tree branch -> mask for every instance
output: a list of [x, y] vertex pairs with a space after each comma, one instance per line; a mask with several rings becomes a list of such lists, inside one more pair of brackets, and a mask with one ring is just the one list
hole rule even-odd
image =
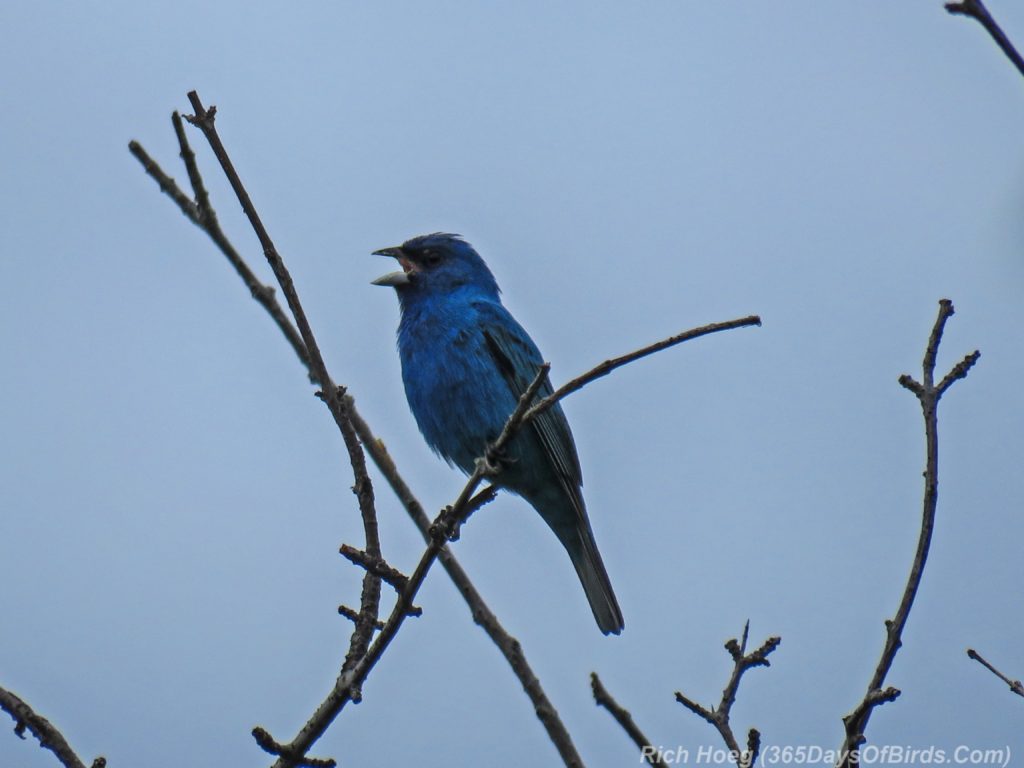
[[[557, 711], [548, 698], [539, 679], [533, 671], [517, 639], [508, 633], [478, 591], [447, 545], [439, 551], [438, 559], [469, 608], [474, 622], [483, 629], [505, 658], [529, 699], [537, 716], [566, 766], [570, 768], [584, 765]], [[426, 541], [430, 543], [432, 522], [401, 476], [382, 440], [375, 437], [369, 426], [352, 406], [353, 422], [368, 452]]]
[[591, 672], [591, 687], [596, 704], [606, 709], [634, 742], [641, 751], [641, 757], [653, 766], [663, 766], [667, 765], [660, 754], [636, 724], [629, 711], [622, 707], [606, 690], [596, 672]]
[[[192, 91], [187, 95], [195, 113], [185, 118], [201, 130], [218, 160], [263, 248], [264, 254], [284, 294], [307, 356], [311, 373], [321, 388], [318, 395], [328, 407], [343, 437], [355, 480], [353, 491], [357, 497], [366, 537], [366, 553], [371, 558], [382, 561], [372, 484], [366, 469], [364, 453], [349, 415], [344, 389], [335, 385], [329, 374], [288, 269], [273, 243], [218, 134], [215, 125], [215, 108], [205, 109], [196, 92]], [[377, 624], [380, 598], [380, 575], [367, 568], [363, 581], [360, 610], [351, 639], [349, 649], [329, 701], [337, 694], [338, 688], [361, 663], [366, 656]], [[302, 732], [308, 741], [301, 747], [293, 742], [279, 757], [277, 765], [293, 766], [306, 758], [306, 751], [326, 729], [339, 711], [321, 706], [319, 718], [311, 719]], [[187, 155], [183, 146], [182, 152], [196, 193], [196, 205], [200, 218], [209, 228], [220, 231], [193, 158]], [[348, 699], [360, 700], [360, 679], [356, 684], [344, 682], [345, 694]], [[179, 121], [174, 121], [180, 144], [185, 136]]]
[[[20, 738], [25, 739], [24, 733], [27, 729], [39, 742], [41, 748], [51, 751], [65, 768], [85, 768], [85, 765], [68, 743], [60, 731], [44, 717], [35, 712], [25, 701], [12, 692], [0, 687], [0, 709], [9, 714], [15, 721], [14, 733]], [[92, 762], [92, 768], [105, 768], [107, 759], [98, 757]]]
[[945, 4], [945, 8], [950, 14], [967, 16], [976, 20], [983, 26], [1004, 53], [1016, 67], [1020, 73], [1024, 76], [1024, 60], [1001, 28], [989, 12], [981, 0], [965, 0], [961, 2], [949, 2]]
[[161, 191], [168, 195], [191, 222], [205, 232], [227, 259], [249, 290], [251, 295], [267, 312], [274, 321], [304, 366], [309, 369], [310, 365], [305, 346], [300, 335], [276, 299], [274, 289], [260, 281], [220, 228], [218, 220], [209, 202], [196, 161], [195, 155], [188, 142], [179, 113], [173, 112], [172, 121], [179, 144], [180, 155], [185, 165], [197, 200], [205, 200], [205, 212], [201, 217], [198, 203], [189, 198], [149, 155], [137, 141], [129, 141], [129, 150], [142, 165], [148, 175], [156, 181]]
[[917, 382], [908, 374], [901, 375], [898, 380], [901, 385], [913, 393], [919, 400], [924, 418], [926, 438], [926, 466], [924, 474], [925, 485], [921, 527], [917, 548], [908, 580], [895, 617], [886, 621], [886, 640], [879, 660], [864, 697], [851, 713], [843, 718], [845, 735], [838, 764], [841, 768], [852, 768], [859, 765], [858, 747], [866, 741], [864, 733], [873, 711], [877, 706], [895, 700], [901, 692], [893, 687], [882, 687], [902, 642], [902, 634], [919, 587], [927, 559], [934, 527], [937, 503], [938, 469], [937, 405], [943, 394], [955, 380], [965, 377], [981, 355], [976, 351], [967, 356], [945, 376], [937, 386], [933, 383], [936, 359], [946, 322], [955, 313], [951, 300], [943, 299], [939, 301], [939, 312], [928, 341], [922, 365], [923, 382]]
[[[498, 437], [485, 451], [455, 502], [442, 510], [429, 528], [430, 534], [427, 547], [397, 600], [393, 610], [364, 656], [340, 676], [333, 690], [295, 739], [285, 746], [274, 768], [290, 768], [295, 765], [294, 756], [304, 755], [349, 701], [355, 700], [362, 684], [396, 635], [413, 608], [413, 602], [430, 569], [451, 536], [479, 496], [473, 496], [481, 481], [495, 472], [503, 450], [519, 429], [544, 410], [584, 385], [561, 388], [532, 407], [535, 396], [548, 375], [549, 364], [544, 363], [521, 397]], [[778, 638], [772, 638], [760, 649], [749, 657], [737, 661], [746, 667], [767, 664], [765, 657], [778, 645]], [[602, 364], [574, 380], [585, 383], [607, 373], [606, 364]], [[749, 752], [755, 756], [759, 745], [756, 731], [751, 731]], [[615, 367], [643, 355], [625, 355]], [[733, 699], [738, 681], [737, 677], [730, 684]], [[679, 335], [691, 339], [703, 334], [688, 333]]]
[[1018, 695], [1024, 697], [1024, 683], [1020, 680], [1012, 680], [1000, 671], [978, 653], [974, 650], [969, 648], [966, 652], [970, 658], [980, 663], [1010, 687], [1010, 691]]
[[[407, 617], [414, 613], [413, 602], [429, 571], [444, 546], [453, 525], [458, 525], [477, 486], [484, 476], [494, 471], [489, 460], [480, 460], [455, 503], [441, 511], [431, 527], [431, 538], [415, 569], [400, 592], [390, 615], [366, 652], [349, 667], [343, 670], [331, 692], [295, 738], [281, 749], [273, 768], [291, 768], [297, 765], [296, 759], [302, 758], [349, 701], [358, 701], [361, 694], [361, 686], [398, 632]], [[524, 415], [546, 377], [548, 367], [546, 363], [522, 396], [498, 438], [488, 450], [488, 455], [499, 454], [524, 421]]]
[[[566, 766], [572, 767], [583, 765], [569, 734], [528, 662], [518, 641], [506, 631], [448, 547], [443, 547], [438, 558], [469, 608], [474, 622], [484, 630], [503, 655], [520, 682], [544, 728]], [[263, 285], [219, 229], [210, 227], [210, 220], [200, 221], [198, 208], [137, 142], [131, 141], [128, 147], [150, 176], [156, 180], [161, 190], [173, 200], [187, 217], [210, 237], [235, 268], [252, 295], [274, 320], [306, 370], [311, 381], [318, 383], [300, 335], [278, 302], [271, 287]], [[345, 394], [344, 399], [354, 428], [365, 449], [427, 542], [431, 540], [430, 530], [432, 522], [403, 478], [383, 443], [360, 415], [350, 394]], [[194, 165], [195, 157], [182, 133], [179, 137], [183, 160]], [[346, 607], [341, 615], [360, 615]], [[176, 112], [173, 118], [176, 125], [181, 123]], [[377, 627], [383, 627], [383, 622], [377, 622]]]
[[760, 316], [752, 315], [743, 318], [711, 324], [685, 331], [621, 356], [606, 360], [585, 373], [571, 380], [557, 389], [550, 395], [537, 403], [525, 416], [527, 420], [532, 419], [549, 408], [555, 403], [580, 389], [587, 384], [610, 373], [620, 367], [683, 342], [716, 332], [748, 326], [761, 326]]
[[745, 650], [747, 645], [749, 630], [749, 619], [745, 624], [741, 640], [731, 639], [724, 646], [733, 659], [734, 667], [717, 708], [709, 709], [690, 699], [680, 692], [675, 693], [676, 700], [717, 729], [731, 754], [732, 759], [741, 768], [750, 768], [756, 763], [760, 749], [760, 732], [753, 728], [749, 729], [746, 750], [741, 749], [730, 724], [731, 708], [735, 702], [740, 682], [745, 672], [752, 668], [760, 666], [771, 666], [767, 657], [781, 644], [781, 638], [777, 636], [770, 637], [757, 649], [747, 655]]
[[[398, 472], [382, 442], [376, 439], [345, 391], [332, 385], [287, 270], [269, 237], [214, 128], [215, 108], [205, 109], [194, 91], [188, 95], [196, 114], [187, 119], [203, 131], [248, 216], [299, 326], [297, 332], [267, 286], [261, 284], [220, 231], [200, 178], [193, 154], [175, 117], [176, 131], [197, 201], [193, 204], [135, 141], [128, 146], [147, 171], [195, 224], [207, 232], [233, 265], [254, 296], [273, 317], [315, 382], [321, 384], [322, 396], [337, 421], [350, 424], [428, 542], [428, 547], [383, 629], [375, 616], [346, 609], [340, 612], [355, 618], [365, 617], [369, 633], [380, 627], [380, 634], [362, 657], [349, 665], [349, 658], [332, 692], [292, 743], [273, 752], [281, 756], [276, 765], [295, 765], [346, 703], [358, 695], [359, 686], [412, 607], [412, 600], [432, 562], [439, 558], [472, 610], [473, 617], [499, 647], [522, 684], [566, 765], [583, 765], [568, 734], [525, 659], [518, 642], [503, 629], [445, 545], [445, 537], [458, 535], [458, 526], [468, 513], [494, 497], [491, 488], [472, 496], [481, 479], [489, 473], [500, 448], [516, 429], [571, 392], [624, 364], [690, 338], [741, 325], [759, 324], [757, 317], [697, 329], [604, 363], [537, 404], [530, 414], [517, 407], [498, 442], [491, 446], [454, 505], [444, 510], [432, 524]], [[528, 407], [533, 395], [519, 404]], [[265, 743], [276, 744], [266, 733]], [[356, 491], [361, 486], [357, 476]]]

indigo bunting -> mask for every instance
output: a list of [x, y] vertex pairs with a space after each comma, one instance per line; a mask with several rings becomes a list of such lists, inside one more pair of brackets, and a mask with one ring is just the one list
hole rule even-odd
[[[420, 430], [429, 446], [450, 464], [470, 475], [490, 444], [495, 441], [524, 391], [535, 378], [543, 359], [531, 338], [500, 302], [500, 290], [490, 270], [471, 245], [456, 235], [437, 233], [412, 238], [400, 246], [373, 252], [396, 258], [402, 269], [377, 279], [373, 284], [395, 287], [402, 313], [397, 335], [403, 381], [408, 403]], [[521, 429], [506, 446], [493, 483], [526, 499], [548, 524], [570, 556], [601, 632], [618, 634], [625, 624], [595, 542], [581, 492], [581, 470], [570, 428], [561, 407], [556, 404]], [[539, 398], [553, 392], [549, 380], [544, 381]]]

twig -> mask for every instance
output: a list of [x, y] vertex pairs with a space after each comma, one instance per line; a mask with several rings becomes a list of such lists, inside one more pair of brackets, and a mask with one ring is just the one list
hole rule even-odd
[[917, 548], [911, 570], [899, 607], [894, 618], [885, 622], [886, 638], [880, 659], [869, 683], [864, 697], [851, 713], [843, 718], [845, 735], [837, 765], [843, 768], [851, 768], [859, 764], [858, 748], [866, 741], [864, 733], [873, 711], [877, 706], [895, 700], [900, 694], [899, 688], [882, 687], [902, 642], [902, 634], [919, 587], [929, 550], [934, 527], [938, 486], [938, 461], [937, 408], [939, 400], [955, 380], [965, 377], [981, 355], [976, 351], [968, 355], [960, 362], [935, 386], [934, 379], [936, 359], [946, 322], [955, 313], [951, 300], [943, 299], [939, 301], [939, 312], [929, 338], [923, 361], [923, 382], [919, 383], [907, 374], [901, 375], [897, 381], [919, 399], [925, 423], [926, 443], [926, 466], [924, 474], [925, 485], [921, 527]]
[[[429, 571], [444, 546], [452, 524], [459, 521], [479, 482], [491, 471], [486, 461], [479, 461], [455, 503], [441, 511], [431, 528], [432, 535], [425, 550], [404, 589], [400, 592], [390, 615], [365, 654], [339, 676], [334, 688], [300, 732], [283, 750], [273, 768], [289, 768], [295, 765], [294, 756], [303, 756], [349, 701], [358, 701], [362, 684], [396, 635], [413, 608], [413, 602]], [[543, 367], [520, 399], [514, 412], [509, 417], [499, 437], [489, 449], [488, 454], [500, 452], [523, 423], [523, 416], [546, 377], [547, 365]]]
[[1011, 691], [1019, 696], [1024, 697], [1024, 683], [1020, 680], [1012, 680], [1000, 671], [978, 653], [974, 650], [969, 648], [966, 654], [972, 659], [977, 661], [1008, 685]]
[[961, 2], [950, 2], [945, 4], [945, 8], [950, 14], [967, 16], [976, 20], [981, 24], [1022, 75], [1024, 75], [1024, 60], [1001, 28], [991, 15], [981, 0], [965, 0]]
[[212, 213], [193, 152], [187, 140], [179, 113], [173, 112], [172, 121], [179, 142], [180, 154], [185, 164], [196, 198], [207, 200], [206, 213], [201, 217], [198, 204], [189, 198], [149, 155], [137, 141], [129, 141], [129, 150], [140, 162], [148, 175], [156, 181], [162, 191], [170, 197], [189, 220], [206, 233], [224, 255], [245, 284], [253, 298], [264, 308], [277, 325], [304, 366], [309, 370], [309, 359], [300, 335], [276, 299], [274, 289], [260, 281], [220, 228], [216, 215]]
[[[393, 610], [366, 653], [351, 669], [340, 676], [332, 692], [296, 738], [288, 744], [287, 755], [303, 755], [348, 701], [354, 700], [367, 676], [395, 636], [409, 613], [415, 597], [453, 530], [458, 526], [472, 500], [479, 483], [494, 471], [494, 466], [507, 444], [520, 428], [542, 411], [531, 404], [547, 376], [549, 364], [543, 363], [531, 384], [525, 390], [496, 440], [486, 450], [454, 504], [442, 510], [431, 526], [427, 548], [409, 579], [406, 588], [400, 593]], [[745, 665], [750, 666], [768, 663], [757, 656], [769, 654], [780, 641], [773, 637], [764, 647], [750, 656]], [[580, 387], [562, 388], [540, 402], [549, 407]], [[585, 382], [602, 375], [603, 365], [576, 379]], [[294, 765], [283, 756], [275, 764], [275, 768], [283, 768]], [[756, 756], [757, 742], [752, 731], [752, 750]], [[731, 684], [735, 696], [737, 680]]]
[[[217, 133], [214, 123], [215, 111], [204, 108], [195, 91], [187, 94], [195, 112], [190, 121], [202, 130], [252, 225], [285, 296], [308, 355], [310, 372], [320, 384], [323, 397], [343, 432], [347, 445], [358, 447], [343, 395], [330, 379], [288, 271], [272, 242]], [[295, 755], [305, 755], [309, 748], [323, 733], [347, 702], [361, 698], [361, 685], [412, 609], [412, 601], [444, 542], [434, 538], [409, 581], [408, 587], [399, 597], [389, 619], [365, 651], [357, 654], [354, 634], [352, 650], [346, 659], [334, 688], [275, 764], [276, 768], [293, 767]], [[467, 483], [469, 494], [457, 501], [451, 515], [442, 515], [445, 534], [450, 530], [450, 520], [457, 523], [462, 510], [483, 475], [482, 464]], [[357, 625], [356, 635], [365, 627], [364, 639], [368, 641], [375, 624], [376, 612], [364, 610], [360, 612], [366, 620], [362, 626]], [[523, 419], [520, 411], [530, 404], [539, 382], [525, 405], [510, 417], [510, 422]], [[370, 488], [364, 469], [363, 476], [357, 476], [357, 487]], [[379, 580], [368, 572], [367, 579], [374, 578], [379, 602]], [[368, 543], [367, 552], [379, 555], [379, 548], [376, 553]], [[506, 442], [511, 433], [507, 428], [503, 433]], [[505, 443], [499, 438], [495, 445], [499, 448]], [[360, 494], [361, 507], [365, 498]], [[369, 499], [372, 506], [372, 489]]]
[[[519, 426], [588, 382], [630, 361], [696, 336], [740, 325], [760, 324], [757, 317], [694, 330], [602, 365], [537, 404], [530, 413], [526, 413], [543, 377], [539, 376], [512, 416], [499, 438], [479, 464], [456, 503], [442, 512], [432, 525], [400, 477], [379, 441], [375, 440], [365, 423], [354, 414], [351, 398], [333, 384], [326, 370], [287, 270], [268, 235], [214, 128], [215, 108], [205, 109], [194, 91], [188, 96], [196, 113], [187, 119], [204, 132], [256, 233], [295, 318], [301, 347], [293, 346], [314, 380], [320, 384], [324, 399], [349, 442], [343, 422], [358, 427], [367, 449], [428, 539], [428, 546], [389, 618], [364, 655], [348, 657], [332, 691], [274, 765], [293, 766], [298, 755], [304, 755], [349, 700], [358, 700], [360, 686], [412, 608], [412, 600], [435, 559], [442, 559], [454, 579], [457, 566], [445, 547], [445, 538], [457, 533], [459, 523], [474, 506], [473, 492], [490, 470], [501, 448]], [[500, 647], [534, 703], [538, 715], [567, 765], [583, 765], [569, 737], [521, 653], [518, 643], [505, 633], [463, 573], [456, 582], [473, 611], [474, 618]], [[273, 316], [276, 303], [271, 294], [253, 292]], [[167, 192], [168, 178], [159, 179], [151, 170], [156, 163], [142, 163]], [[367, 638], [377, 624], [364, 610], [356, 615], [367, 618]], [[130, 148], [141, 161], [145, 155], [135, 141]], [[277, 322], [287, 337], [290, 323]], [[487, 490], [476, 498], [489, 500]], [[196, 203], [197, 216], [203, 217]], [[183, 160], [190, 162], [183, 150]]]
[[375, 556], [346, 544], [342, 544], [339, 551], [346, 559], [367, 571], [372, 572], [399, 592], [405, 588], [409, 578], [390, 565], [381, 557]]
[[[439, 551], [438, 559], [469, 608], [474, 622], [483, 629], [505, 658], [529, 699], [537, 716], [567, 768], [582, 767], [583, 763], [568, 732], [524, 654], [521, 643], [505, 629], [476, 588], [450, 549], [447, 545]], [[400, 474], [382, 440], [376, 437], [351, 403], [354, 425], [366, 449], [415, 524], [426, 542], [430, 543], [432, 522]]]
[[741, 749], [732, 729], [729, 719], [743, 674], [749, 669], [760, 666], [771, 666], [767, 657], [781, 644], [781, 638], [777, 636], [769, 637], [758, 649], [746, 655], [749, 627], [749, 619], [745, 624], [741, 640], [731, 639], [725, 643], [725, 647], [732, 657], [734, 665], [729, 681], [724, 689], [718, 707], [709, 709], [690, 699], [680, 692], [675, 693], [676, 700], [717, 729], [736, 763], [741, 768], [750, 768], [756, 763], [760, 749], [760, 732], [754, 728], [749, 729], [746, 750]]
[[496, 473], [503, 450], [522, 425], [528, 422], [527, 414], [539, 390], [546, 380], [550, 369], [550, 364], [545, 362], [541, 364], [536, 375], [521, 396], [513, 412], [508, 418], [499, 436], [486, 450], [483, 457], [477, 459], [475, 468], [454, 504], [444, 509], [431, 529], [432, 537], [447, 540], [456, 534], [466, 516], [471, 512], [475, 498], [476, 489], [485, 477]]
[[[482, 628], [498, 648], [519, 680], [532, 705], [534, 711], [566, 766], [572, 768], [583, 765], [571, 737], [525, 656], [520, 643], [505, 629], [448, 547], [444, 547], [437, 557], [469, 607], [473, 621]], [[212, 231], [199, 221], [197, 208], [137, 142], [132, 141], [128, 147], [150, 175], [190, 220], [206, 232], [234, 266], [254, 297], [275, 321], [314, 383], [318, 383], [310, 367], [310, 362], [301, 338], [275, 297], [273, 289], [260, 283], [233, 246], [222, 233]], [[365, 449], [427, 542], [431, 539], [430, 529], [432, 522], [404, 480], [382, 441], [374, 435], [370, 427], [360, 415], [351, 396], [347, 393], [344, 397], [350, 419]], [[187, 163], [194, 155], [187, 156], [183, 147], [182, 154]]]
[[[12, 692], [0, 687], [0, 709], [9, 714], [15, 721], [14, 733], [20, 738], [25, 739], [24, 733], [27, 729], [39, 742], [41, 748], [51, 751], [65, 768], [85, 768], [85, 765], [68, 743], [60, 731], [44, 717], [35, 712], [25, 701]], [[104, 757], [97, 757], [92, 764], [92, 768], [104, 768], [106, 761]]]
[[[330, 376], [288, 270], [270, 237], [228, 155], [215, 127], [215, 108], [205, 109], [196, 92], [187, 94], [195, 113], [186, 119], [201, 130], [218, 160], [263, 248], [264, 254], [283, 292], [308, 357], [310, 371], [321, 388], [319, 395], [328, 407], [343, 436], [355, 479], [353, 490], [357, 497], [366, 536], [366, 551], [371, 558], [381, 559], [381, 555], [372, 484], [367, 473], [364, 454], [348, 413], [344, 389], [336, 386]], [[362, 678], [353, 684], [347, 681], [353, 670], [360, 666], [367, 654], [377, 621], [380, 597], [380, 577], [368, 569], [363, 580], [360, 612], [340, 674], [328, 702], [338, 693], [339, 683], [344, 689], [346, 699], [360, 700]], [[302, 730], [303, 742], [299, 745], [293, 741], [275, 763], [281, 767], [297, 765], [296, 759], [306, 760], [306, 751], [326, 729], [340, 710], [321, 706], [318, 717], [312, 718]], [[200, 218], [209, 219], [210, 207], [201, 183], [196, 190]], [[190, 172], [190, 177], [195, 185], [198, 174]]]
[[651, 741], [647, 738], [636, 724], [629, 711], [622, 707], [606, 690], [596, 672], [591, 672], [591, 687], [594, 698], [597, 705], [605, 708], [633, 741], [641, 751], [642, 759], [646, 760], [651, 766], [663, 766], [668, 764], [663, 760], [659, 751], [654, 748]]
[[616, 358], [606, 360], [589, 371], [571, 380], [537, 403], [525, 416], [525, 420], [530, 420], [549, 408], [555, 403], [589, 383], [610, 373], [619, 367], [686, 341], [716, 332], [749, 326], [761, 326], [760, 316], [753, 315], [729, 321], [714, 323], [680, 333]]
[[449, 532], [448, 539], [451, 542], [457, 541], [460, 537], [461, 526], [468, 520], [470, 516], [482, 507], [490, 503], [496, 498], [498, 491], [498, 487], [494, 485], [489, 485], [470, 499], [466, 504], [460, 519], [452, 528]]
[[264, 729], [257, 726], [252, 731], [252, 735], [258, 746], [269, 754], [281, 757], [287, 756], [295, 766], [303, 768], [334, 768], [337, 764], [335, 760], [328, 758], [313, 758], [303, 755], [293, 754], [290, 750], [290, 746], [280, 744]]
[[[355, 623], [362, 619], [362, 614], [345, 605], [339, 605], [337, 610], [340, 615]], [[374, 629], [382, 629], [384, 625], [382, 621], [376, 620], [374, 624]]]

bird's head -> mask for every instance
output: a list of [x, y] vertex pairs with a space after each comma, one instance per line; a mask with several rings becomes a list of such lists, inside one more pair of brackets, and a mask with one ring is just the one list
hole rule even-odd
[[464, 287], [487, 296], [497, 298], [499, 291], [495, 279], [483, 260], [470, 244], [457, 235], [444, 233], [433, 233], [412, 238], [399, 246], [376, 250], [373, 255], [389, 256], [397, 259], [401, 269], [378, 278], [372, 284], [394, 287], [403, 301], [419, 295], [423, 296], [452, 293]]

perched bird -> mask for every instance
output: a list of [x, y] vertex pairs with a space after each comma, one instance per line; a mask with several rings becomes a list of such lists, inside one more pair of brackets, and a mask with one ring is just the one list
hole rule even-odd
[[[532, 339], [500, 302], [500, 290], [490, 270], [471, 245], [455, 234], [434, 233], [413, 238], [399, 246], [379, 250], [373, 253], [396, 258], [402, 269], [377, 279], [373, 284], [395, 287], [400, 302], [401, 318], [397, 334], [404, 386], [409, 406], [427, 443], [438, 455], [468, 474], [498, 436], [523, 392], [535, 378], [543, 361]], [[569, 553], [601, 632], [618, 634], [625, 624], [595, 542], [581, 492], [581, 470], [570, 428], [561, 407], [556, 404], [521, 429], [505, 448], [493, 483], [525, 498], [540, 514]], [[553, 392], [547, 379], [539, 391], [540, 398]]]

